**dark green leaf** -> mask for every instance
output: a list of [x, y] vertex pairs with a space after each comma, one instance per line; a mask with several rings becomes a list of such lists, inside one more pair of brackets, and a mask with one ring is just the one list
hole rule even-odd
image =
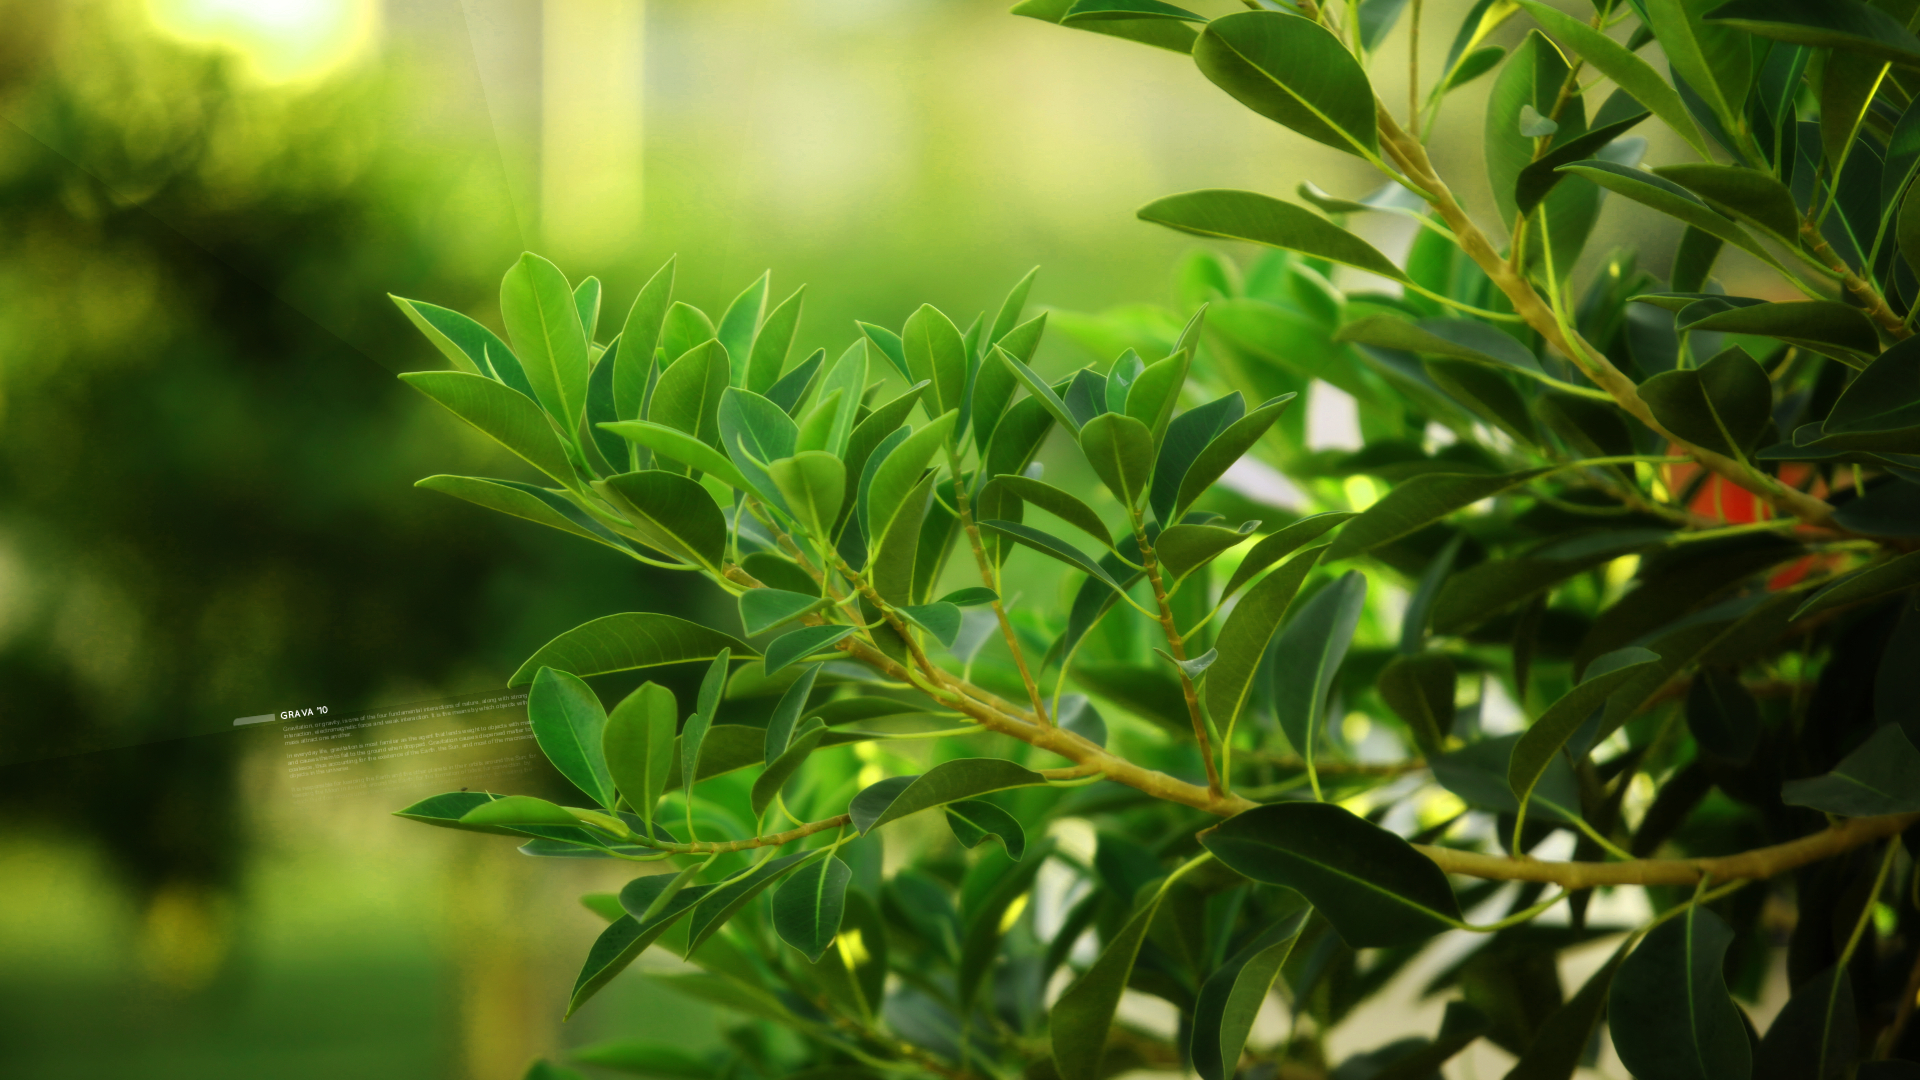
[[1236, 529], [1200, 524], [1178, 524], [1163, 530], [1154, 543], [1155, 552], [1164, 569], [1164, 576], [1171, 582], [1177, 582], [1222, 553], [1248, 540], [1261, 522], [1249, 520]]
[[1101, 1080], [1109, 1032], [1121, 997], [1130, 978], [1142, 944], [1168, 890], [1163, 883], [1105, 944], [1097, 960], [1059, 996], [1049, 1016], [1053, 1064], [1062, 1080]]
[[1752, 76], [1753, 54], [1751, 39], [1728, 26], [1703, 22], [1701, 14], [1702, 3], [1685, 0], [1643, 0], [1642, 14], [1647, 25], [1660, 43], [1678, 82], [1683, 81], [1706, 104], [1723, 129], [1730, 132], [1739, 127]]
[[575, 675], [547, 666], [537, 670], [528, 699], [529, 722], [540, 748], [561, 774], [603, 807], [613, 808], [616, 796], [601, 743], [607, 715], [593, 690]]
[[1763, 229], [1790, 244], [1798, 243], [1800, 214], [1786, 185], [1769, 173], [1740, 166], [1694, 163], [1660, 167], [1653, 170], [1656, 174], [1679, 184], [1696, 194], [1715, 210]]
[[916, 777], [896, 777], [868, 787], [855, 796], [847, 809], [861, 835], [901, 817], [938, 805], [969, 799], [994, 791], [1044, 784], [1044, 777], [1013, 762], [996, 758], [962, 758], [943, 763]]
[[1659, 663], [1659, 655], [1645, 648], [1627, 647], [1598, 657], [1584, 669], [1582, 681], [1545, 710], [1516, 743], [1508, 771], [1509, 783], [1523, 812], [1533, 791], [1553, 759], [1572, 736], [1602, 706], [1609, 695], [1634, 676], [1644, 674], [1647, 665]]
[[1812, 595], [1793, 612], [1792, 619], [1796, 621], [1826, 610], [1898, 592], [1920, 583], [1920, 551], [1852, 572], [1823, 587]]
[[1267, 653], [1267, 647], [1305, 578], [1324, 553], [1325, 547], [1302, 552], [1249, 590], [1230, 613], [1218, 639], [1221, 655], [1214, 665], [1204, 689], [1207, 708], [1222, 733], [1223, 742], [1231, 738], [1234, 727], [1252, 689], [1254, 677]]
[[1099, 564], [1080, 550], [1052, 535], [1023, 524], [1001, 520], [980, 521], [980, 527], [1001, 534], [1086, 573], [1119, 592], [1121, 587]]
[[1851, 979], [1844, 968], [1836, 964], [1800, 985], [1771, 1023], [1754, 1056], [1753, 1080], [1843, 1080], [1859, 1051], [1859, 1024]]
[[1362, 239], [1303, 208], [1254, 192], [1219, 189], [1205, 189], [1165, 197], [1140, 208], [1137, 217], [1197, 235], [1255, 242], [1346, 265], [1405, 283], [1406, 274], [1383, 254]]
[[1325, 915], [1348, 946], [1355, 948], [1411, 945], [1459, 924], [1460, 908], [1442, 870], [1403, 840], [1334, 804], [1294, 802], [1263, 804], [1198, 834], [1202, 844], [1227, 866], [1256, 881], [1294, 888]]
[[852, 871], [845, 862], [830, 854], [799, 869], [781, 883], [772, 898], [772, 922], [781, 939], [805, 955], [810, 963], [818, 963], [840, 929], [845, 908], [846, 894]]
[[1244, 1046], [1256, 1018], [1311, 912], [1302, 910], [1272, 924], [1209, 975], [1201, 987], [1194, 1008], [1190, 1054], [1195, 1069], [1204, 1080], [1231, 1080], [1237, 1071]]
[[1305, 517], [1267, 535], [1249, 549], [1221, 592], [1223, 598], [1234, 594], [1243, 585], [1275, 562], [1356, 515], [1347, 511], [1334, 511]]
[[846, 625], [823, 625], [804, 627], [791, 631], [775, 639], [768, 645], [764, 659], [766, 675], [771, 676], [789, 665], [827, 649], [854, 633], [859, 628]]
[[647, 681], [622, 700], [610, 713], [601, 739], [607, 771], [627, 805], [651, 826], [654, 809], [664, 792], [673, 761], [678, 717], [677, 701], [669, 689]]
[[503, 278], [500, 296], [501, 315], [524, 372], [541, 405], [569, 432], [579, 429], [584, 411], [590, 365], [585, 332], [566, 277], [547, 259], [525, 252]]
[[1204, 75], [1251, 110], [1312, 139], [1370, 160], [1377, 156], [1378, 140], [1373, 91], [1363, 68], [1337, 37], [1316, 23], [1292, 14], [1269, 11], [1250, 11], [1226, 15], [1207, 24], [1193, 48], [1194, 59]]
[[820, 669], [819, 664], [807, 667], [784, 692], [766, 722], [764, 760], [769, 766], [787, 750], [800, 717], [806, 710], [806, 704], [816, 682]]
[[816, 850], [799, 852], [764, 860], [748, 873], [717, 885], [694, 906], [690, 917], [688, 943], [685, 954], [690, 957], [742, 907], [803, 861], [821, 856], [822, 852]]
[[1685, 913], [1654, 928], [1619, 968], [1609, 993], [1609, 1023], [1615, 1048], [1628, 1071], [1643, 1080], [1725, 1080], [1750, 1075], [1752, 1057], [1746, 1028], [1721, 976], [1723, 955], [1735, 936], [1723, 920], [1705, 908], [1689, 907]]
[[1114, 413], [1104, 413], [1084, 423], [1079, 432], [1079, 445], [1095, 472], [1124, 507], [1135, 508], [1146, 493], [1152, 476], [1155, 456], [1153, 433], [1144, 423], [1130, 416]]
[[748, 589], [739, 596], [738, 605], [744, 631], [750, 636], [754, 636], [790, 621], [830, 602], [829, 598], [816, 595], [802, 594], [774, 588]]
[[[1516, 815], [1520, 806], [1507, 779], [1513, 750], [1524, 733], [1482, 739], [1429, 759], [1435, 780], [1470, 806], [1499, 814]], [[1564, 754], [1553, 757], [1535, 788], [1529, 805], [1534, 816], [1569, 823], [1580, 818], [1579, 790], [1573, 771]]]
[[695, 480], [664, 470], [645, 470], [619, 474], [595, 485], [596, 489], [613, 497], [610, 501], [627, 516], [638, 536], [650, 546], [718, 574], [727, 544], [727, 523], [711, 494]]
[[736, 639], [701, 625], [664, 614], [648, 613], [621, 613], [589, 621], [554, 638], [527, 660], [509, 681], [509, 687], [529, 684], [541, 667], [552, 667], [581, 677], [682, 662], [712, 659], [728, 648], [747, 658], [756, 654]]
[[1426, 652], [1395, 657], [1382, 671], [1377, 686], [1383, 700], [1407, 725], [1423, 753], [1436, 756], [1442, 749], [1453, 724], [1456, 675], [1453, 661], [1445, 653]]
[[393, 813], [396, 816], [440, 827], [502, 835], [524, 835], [517, 830], [499, 826], [466, 824], [462, 820], [468, 812], [483, 804], [497, 800], [500, 796], [487, 792], [461, 791], [432, 796]]
[[[1149, 501], [1155, 516], [1163, 525], [1177, 522], [1180, 518], [1173, 512], [1187, 472], [1205, 449], [1224, 430], [1244, 416], [1244, 399], [1237, 390], [1224, 396], [1169, 419], [1159, 440]], [[1144, 373], [1134, 393], [1144, 393], [1151, 377]], [[1171, 385], [1168, 392], [1177, 397], [1179, 385]], [[1158, 374], [1161, 365], [1154, 365], [1153, 373]]]
[[1818, 0], [1817, 4], [1800, 0], [1736, 0], [1707, 12], [1706, 22], [1741, 29], [1759, 37], [1819, 48], [1828, 48], [1910, 68], [1920, 68], [1920, 42], [1898, 19], [1859, 0]]
[[806, 400], [825, 363], [825, 349], [816, 349], [814, 353], [778, 379], [765, 393], [766, 397], [792, 416], [797, 416], [800, 408]]
[[1850, 354], [1878, 355], [1878, 336], [1871, 322], [1858, 309], [1836, 301], [1803, 301], [1723, 306], [1724, 302], [1707, 301], [1691, 305], [1680, 313], [1678, 329], [1764, 335], [1847, 360]]
[[1428, 473], [1415, 476], [1400, 484], [1347, 525], [1328, 551], [1328, 561], [1336, 561], [1367, 551], [1418, 530], [1476, 502], [1502, 493], [1550, 472], [1546, 469], [1533, 469], [1502, 475]]
[[1920, 812], [1920, 752], [1898, 724], [1884, 724], [1862, 745], [1827, 774], [1809, 779], [1787, 781], [1782, 788], [1782, 800], [1791, 805], [1807, 806], [1824, 812], [1852, 817]]
[[1737, 223], [1716, 211], [1680, 185], [1652, 173], [1604, 160], [1593, 159], [1561, 167], [1563, 171], [1583, 176], [1607, 189], [1643, 204], [1712, 236], [1717, 237], [1765, 261], [1772, 261], [1772, 256]]
[[1515, 182], [1515, 200], [1519, 213], [1531, 214], [1554, 189], [1564, 176], [1557, 171], [1561, 165], [1592, 158], [1651, 114], [1644, 109], [1637, 109], [1630, 115], [1570, 139], [1554, 141], [1551, 150], [1520, 169]]
[[755, 816], [762, 814], [827, 734], [826, 724], [818, 717], [808, 717], [795, 731], [777, 758], [768, 764], [752, 785], [749, 802]]
[[1281, 728], [1296, 751], [1311, 765], [1324, 721], [1332, 685], [1363, 610], [1367, 587], [1366, 575], [1352, 570], [1335, 582], [1316, 593], [1282, 630], [1274, 651], [1273, 684], [1274, 706]]
[[1517, 195], [1520, 175], [1536, 158], [1537, 135], [1546, 134], [1537, 118], [1553, 116], [1566, 129], [1555, 145], [1578, 138], [1586, 131], [1585, 101], [1576, 93], [1560, 96], [1568, 74], [1568, 64], [1558, 49], [1537, 31], [1531, 31], [1499, 71], [1488, 99], [1482, 130], [1482, 145], [1489, 184], [1493, 190], [1499, 217], [1504, 222], [1512, 222], [1518, 214]]
[[1229, 468], [1250, 450], [1269, 429], [1296, 395], [1289, 393], [1269, 400], [1216, 435], [1193, 460], [1181, 478], [1172, 513], [1165, 521], [1178, 521], [1190, 506], [1225, 474]]
[[[1091, 31], [1185, 54], [1190, 52], [1197, 34], [1184, 21], [1161, 17], [1138, 17], [1107, 19], [1079, 19], [1068, 25], [1076, 29]], [[1062, 22], [1071, 9], [1074, 0], [1023, 0], [1009, 9], [1011, 13], [1058, 24]]]
[[1025, 833], [1017, 820], [1001, 807], [983, 800], [962, 800], [947, 804], [945, 811], [948, 824], [963, 847], [973, 849], [989, 838], [998, 839], [1011, 859], [1017, 862], [1023, 858], [1026, 846]]
[[1374, 314], [1347, 324], [1335, 334], [1335, 339], [1468, 361], [1517, 370], [1537, 378], [1542, 374], [1538, 359], [1514, 338], [1488, 325], [1461, 319], [1444, 318], [1413, 320]]
[[1686, 701], [1685, 714], [1688, 727], [1701, 749], [1718, 758], [1742, 765], [1751, 758], [1759, 740], [1761, 720], [1756, 702], [1735, 673], [1716, 668], [1704, 668], [1696, 675]]
[[579, 482], [567, 458], [560, 434], [540, 407], [525, 396], [489, 378], [458, 371], [403, 373], [400, 378], [550, 477], [567, 487], [577, 487]]
[[1657, 374], [1640, 385], [1639, 392], [1662, 425], [1687, 442], [1724, 455], [1737, 456], [1748, 453], [1772, 427], [1772, 387], [1765, 370], [1740, 347], [1729, 348], [1698, 368], [1680, 369]]
[[1590, 977], [1577, 993], [1548, 1016], [1519, 1060], [1502, 1080], [1572, 1080], [1574, 1072], [1585, 1057], [1605, 1008], [1613, 978], [1632, 943], [1630, 939], [1621, 945], [1604, 965]]
[[1651, 65], [1602, 32], [1540, 0], [1517, 0], [1552, 35], [1568, 46], [1584, 60], [1648, 108], [1702, 156], [1708, 156], [1707, 144], [1678, 93]]
[[1059, 518], [1086, 533], [1108, 549], [1113, 547], [1112, 535], [1096, 512], [1078, 497], [1039, 479], [1015, 474], [1007, 474], [993, 478], [992, 483], [1012, 493], [1027, 502]]

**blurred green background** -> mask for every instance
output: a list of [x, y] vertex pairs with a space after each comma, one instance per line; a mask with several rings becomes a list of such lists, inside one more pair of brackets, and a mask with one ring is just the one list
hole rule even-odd
[[[0, 921], [0, 1073], [10, 1077], [517, 1077], [529, 1055], [624, 1033], [710, 1043], [717, 1018], [627, 979], [562, 1030], [559, 1004], [598, 921], [572, 901], [618, 868], [540, 865], [481, 838], [400, 825], [386, 797], [290, 803], [270, 744], [233, 735], [231, 718], [322, 701], [346, 709], [494, 688], [540, 641], [595, 614], [715, 602], [603, 550], [410, 487], [430, 472], [519, 475], [479, 438], [391, 377], [442, 363], [384, 297], [390, 291], [496, 319], [498, 275], [526, 247], [550, 255], [572, 276], [600, 275], [614, 320], [650, 272], [678, 252], [679, 295], [714, 313], [765, 268], [776, 298], [809, 284], [798, 354], [851, 341], [855, 317], [895, 327], [922, 301], [966, 321], [1039, 263], [1038, 305], [1078, 311], [1171, 300], [1172, 269], [1191, 241], [1134, 220], [1135, 206], [1178, 189], [1236, 186], [1287, 194], [1303, 179], [1348, 196], [1376, 186], [1360, 163], [1272, 128], [1195, 77], [1186, 58], [1008, 16], [999, 2], [892, 0], [0, 0]], [[1056, 334], [1039, 365], [1054, 374], [1091, 359]], [[1471, 174], [1477, 142], [1442, 134], [1441, 162]], [[1458, 134], [1476, 130], [1482, 86], [1450, 105]], [[1378, 84], [1385, 99], [1405, 95], [1390, 65]], [[1429, 43], [1437, 66], [1457, 15]]]

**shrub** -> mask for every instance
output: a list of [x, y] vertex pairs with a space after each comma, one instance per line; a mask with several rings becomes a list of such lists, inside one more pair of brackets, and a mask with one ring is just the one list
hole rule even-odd
[[[1024, 317], [1031, 276], [967, 328], [925, 305], [897, 332], [864, 323], [849, 348], [789, 363], [800, 294], [768, 310], [764, 277], [715, 320], [672, 297], [673, 264], [654, 275], [602, 348], [598, 288], [527, 254], [502, 284], [508, 343], [453, 311], [399, 302], [456, 368], [403, 378], [544, 473], [541, 484], [437, 475], [427, 486], [710, 581], [737, 603], [738, 623], [620, 612], [562, 633], [516, 671], [541, 748], [587, 806], [469, 791], [401, 811], [427, 823], [514, 836], [527, 854], [665, 863], [588, 905], [610, 921], [582, 967], [570, 1013], [653, 944], [697, 965], [670, 982], [748, 1017], [723, 1061], [638, 1042], [589, 1047], [578, 1060], [656, 1075], [1023, 1074], [1089, 1080], [1141, 1065], [1228, 1075], [1422, 1077], [1480, 1037], [1520, 1059], [1510, 1077], [1570, 1077], [1604, 1021], [1625, 1068], [1642, 1078], [1897, 1076], [1910, 1056], [1920, 920], [1900, 839], [1920, 818], [1920, 552], [1920, 469], [1919, 214], [1907, 189], [1920, 164], [1920, 46], [1910, 2], [1601, 0], [1585, 20], [1532, 0], [1481, 0], [1464, 14], [1445, 66], [1396, 116], [1368, 79], [1403, 2], [1270, 5], [1209, 20], [1156, 0], [1026, 0], [1016, 12], [1191, 54], [1202, 74], [1254, 112], [1375, 166], [1388, 184], [1368, 197], [1205, 190], [1155, 200], [1139, 216], [1180, 230], [1277, 248], [1240, 269], [1213, 255], [1189, 263], [1181, 292], [1194, 310], [1074, 322], [1083, 340], [1133, 342], [1111, 362], [1050, 379], [1031, 367], [1047, 316]], [[1442, 1027], [1328, 1068], [1325, 1034], [1449, 930], [1491, 935], [1426, 988], [1451, 998]], [[1453, 87], [1491, 73], [1485, 156], [1504, 241], [1465, 212], [1422, 143]], [[1667, 279], [1585, 244], [1609, 193], [1680, 222]], [[1293, 399], [1316, 378], [1355, 397], [1367, 445], [1350, 454], [1306, 452]], [[1221, 485], [1248, 454], [1291, 474], [1315, 514], [1284, 514]], [[585, 677], [694, 665], [699, 684], [642, 683], [607, 710]], [[1793, 996], [1761, 1036], [1744, 1012], [1783, 947]], [[1419, 223], [1398, 263], [1344, 227], [1378, 213]], [[1173, 1034], [1114, 1020], [1124, 991], [1162, 998], [1179, 1017]], [[1729, 258], [1776, 275], [1770, 299], [1725, 295], [1712, 274]], [[1278, 986], [1295, 1021], [1279, 1045], [1248, 1045], [1254, 1013]], [[1657, 122], [1696, 160], [1644, 168], [1635, 126]], [[1619, 945], [1569, 994], [1557, 955], [1603, 938]], [[1034, 463], [1050, 438], [1069, 477], [1079, 456], [1102, 490], [1051, 483]], [[1510, 53], [1486, 39], [1522, 11], [1538, 23]], [[1006, 590], [1016, 581], [1054, 565], [1059, 589]], [[1342, 266], [1398, 286], [1333, 288]], [[914, 830], [882, 859], [877, 829]], [[1655, 41], [1671, 61], [1670, 80], [1640, 54]], [[1592, 892], [1620, 894], [1599, 919]]]

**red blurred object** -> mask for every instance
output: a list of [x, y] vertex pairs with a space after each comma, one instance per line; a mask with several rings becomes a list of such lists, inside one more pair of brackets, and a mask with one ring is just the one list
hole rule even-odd
[[[1712, 475], [1699, 485], [1687, 508], [1695, 514], [1731, 525], [1745, 524], [1772, 519], [1773, 511], [1754, 494], [1721, 476]], [[1816, 560], [1832, 561], [1832, 557], [1809, 556], [1797, 560], [1769, 578], [1769, 589], [1775, 591], [1789, 587], [1806, 577], [1816, 565]], [[1689, 463], [1661, 466], [1665, 471], [1664, 479], [1669, 489], [1677, 492], [1685, 489], [1701, 472], [1700, 465]], [[1786, 463], [1780, 467], [1779, 480], [1790, 486], [1800, 486], [1813, 475], [1813, 467], [1804, 463]], [[1815, 476], [1811, 493], [1823, 498], [1827, 490], [1826, 483]], [[1677, 456], [1684, 452], [1678, 447], [1669, 447], [1669, 453]]]

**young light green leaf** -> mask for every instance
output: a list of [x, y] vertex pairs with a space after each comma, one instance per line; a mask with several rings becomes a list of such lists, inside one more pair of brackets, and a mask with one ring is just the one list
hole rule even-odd
[[655, 807], [666, 790], [666, 782], [673, 763], [678, 713], [677, 703], [670, 689], [648, 681], [629, 694], [609, 714], [602, 738], [604, 755], [611, 778], [629, 807], [651, 827]]
[[1204, 982], [1195, 1001], [1189, 1058], [1203, 1080], [1231, 1080], [1237, 1071], [1244, 1046], [1255, 1020], [1311, 912], [1303, 910], [1273, 923], [1218, 968]]
[[580, 484], [554, 425], [532, 400], [496, 381], [461, 371], [403, 373], [400, 378], [564, 486], [576, 487]]
[[796, 333], [802, 310], [805, 287], [802, 286], [767, 315], [754, 338], [748, 357], [746, 373], [746, 388], [756, 393], [767, 394], [780, 379]]
[[648, 421], [629, 420], [601, 425], [605, 429], [644, 447], [661, 456], [708, 473], [738, 491], [751, 491], [744, 477], [729, 459], [713, 447], [680, 430]]
[[786, 633], [769, 644], [764, 659], [766, 675], [771, 676], [791, 664], [825, 650], [854, 633], [858, 627], [843, 625], [820, 625], [800, 628]]
[[844, 454], [854, 429], [869, 370], [867, 344], [863, 339], [854, 341], [828, 369], [817, 397], [816, 409], [824, 410], [826, 402], [836, 394], [840, 395], [840, 405], [834, 410], [832, 423], [824, 439], [815, 444], [809, 444], [803, 436], [800, 448], [825, 450], [836, 455]]
[[[500, 341], [491, 331], [464, 315], [436, 305], [387, 294], [408, 319], [459, 371], [491, 377], [492, 369], [485, 352], [488, 341]], [[499, 342], [498, 351], [507, 352], [504, 342]]]
[[921, 482], [923, 473], [951, 434], [958, 417], [957, 409], [944, 413], [912, 433], [873, 467], [873, 478], [867, 493], [867, 505], [862, 509], [867, 518], [862, 524], [870, 543], [875, 543], [888, 532], [895, 517], [908, 504], [908, 496]]
[[612, 808], [617, 796], [604, 754], [602, 737], [607, 718], [596, 694], [576, 675], [544, 666], [536, 673], [528, 699], [529, 723], [539, 747], [562, 775], [602, 806]]
[[748, 365], [756, 333], [765, 316], [766, 300], [770, 282], [770, 271], [764, 273], [732, 301], [724, 313], [714, 333], [730, 359], [729, 385], [744, 388], [748, 383]]
[[501, 313], [511, 343], [540, 404], [569, 432], [579, 429], [584, 410], [590, 365], [584, 328], [565, 276], [549, 260], [525, 252], [503, 278], [500, 296]]
[[586, 341], [590, 347], [594, 344], [602, 303], [602, 284], [596, 276], [589, 276], [573, 289], [573, 296], [575, 305], [583, 330]]
[[856, 321], [856, 325], [860, 328], [866, 337], [888, 360], [904, 379], [911, 383], [916, 381], [910, 372], [905, 356], [904, 346], [901, 338], [891, 330], [868, 323]]
[[1287, 621], [1275, 649], [1273, 678], [1274, 706], [1282, 730], [1311, 770], [1334, 679], [1348, 649], [1365, 602], [1367, 578], [1359, 571], [1351, 571], [1313, 596], [1297, 615]]
[[1523, 814], [1531, 794], [1552, 761], [1569, 739], [1605, 702], [1608, 696], [1630, 679], [1645, 672], [1646, 666], [1660, 662], [1660, 655], [1643, 648], [1631, 646], [1599, 656], [1584, 668], [1582, 681], [1545, 710], [1515, 744], [1508, 771], [1508, 779]]
[[589, 621], [552, 639], [525, 662], [509, 681], [508, 686], [528, 685], [543, 666], [582, 676], [588, 676], [676, 663], [711, 659], [729, 650], [751, 658], [755, 652], [736, 639], [704, 626], [664, 614], [646, 613], [621, 613]]
[[1096, 473], [1124, 507], [1136, 507], [1146, 493], [1152, 477], [1155, 456], [1153, 434], [1146, 424], [1128, 415], [1104, 413], [1087, 422], [1079, 432], [1080, 447]]
[[1348, 946], [1355, 948], [1411, 945], [1460, 924], [1459, 905], [1441, 869], [1400, 838], [1331, 803], [1290, 802], [1261, 805], [1199, 833], [1200, 842], [1224, 864], [1252, 880], [1296, 889], [1325, 915]]
[[1419, 474], [1401, 483], [1345, 527], [1328, 552], [1328, 561], [1336, 561], [1361, 553], [1414, 532], [1476, 502], [1502, 493], [1551, 471], [1543, 468], [1499, 475], [1440, 473]]
[[994, 478], [992, 484], [1010, 492], [1026, 502], [1057, 517], [1079, 529], [1110, 550], [1113, 546], [1112, 537], [1105, 524], [1091, 507], [1077, 497], [1042, 480], [1017, 474], [1006, 474]]
[[1308, 516], [1270, 533], [1249, 549], [1229, 579], [1221, 594], [1223, 599], [1232, 595], [1266, 568], [1356, 515], [1348, 511], [1335, 511]]
[[1204, 688], [1208, 710], [1221, 731], [1223, 743], [1231, 739], [1235, 724], [1246, 702], [1268, 646], [1306, 576], [1324, 553], [1324, 546], [1301, 553], [1260, 581], [1242, 598], [1229, 615], [1218, 639], [1221, 656], [1215, 663]]
[[826, 723], [817, 717], [809, 717], [796, 728], [792, 737], [778, 757], [766, 766], [753, 783], [750, 793], [749, 803], [755, 815], [761, 815], [829, 732]]
[[1269, 400], [1234, 422], [1210, 441], [1193, 460], [1180, 480], [1178, 491], [1169, 520], [1178, 521], [1192, 504], [1224, 475], [1230, 467], [1249, 451], [1279, 418], [1286, 407], [1297, 395], [1288, 393]]
[[503, 797], [487, 792], [461, 791], [445, 793], [427, 798], [394, 812], [394, 816], [439, 827], [500, 835], [519, 836], [526, 835], [517, 829], [502, 826], [466, 824], [463, 820], [466, 814], [483, 804], [498, 800]]
[[1651, 1080], [1719, 1080], [1750, 1075], [1752, 1061], [1746, 1026], [1727, 990], [1722, 971], [1723, 955], [1735, 936], [1723, 920], [1703, 907], [1689, 906], [1683, 914], [1654, 928], [1619, 968], [1609, 992], [1609, 1027], [1622, 1063], [1633, 1075]]
[[718, 413], [723, 392], [728, 388], [729, 366], [726, 351], [715, 339], [691, 348], [675, 359], [661, 372], [652, 395], [647, 420], [681, 431], [710, 446], [719, 446]]
[[845, 495], [844, 463], [835, 455], [822, 450], [808, 450], [771, 463], [768, 470], [773, 482], [797, 521], [810, 535], [822, 539], [830, 537]]
[[1248, 10], [1209, 21], [1194, 46], [1194, 60], [1206, 77], [1253, 111], [1314, 140], [1370, 160], [1378, 156], [1378, 137], [1373, 92], [1363, 67], [1339, 39], [1316, 22], [1288, 13]]
[[661, 335], [657, 348], [663, 351], [669, 360], [680, 357], [696, 346], [716, 339], [713, 323], [703, 311], [683, 302], [675, 301], [670, 304], [662, 326]]
[[930, 305], [922, 305], [908, 319], [903, 329], [901, 341], [910, 381], [929, 381], [930, 406], [936, 414], [961, 409], [967, 378], [967, 356], [960, 332], [948, 317]]
[[528, 826], [548, 826], [575, 827], [581, 824], [581, 820], [565, 808], [542, 799], [521, 795], [510, 795], [479, 803], [461, 817], [459, 823], [467, 827], [487, 826], [499, 829], [511, 829]]
[[870, 786], [855, 796], [848, 808], [854, 827], [863, 835], [892, 821], [934, 806], [973, 798], [994, 791], [1045, 784], [1044, 777], [1011, 761], [995, 758], [961, 758], [942, 763], [916, 777], [895, 777]]
[[676, 473], [659, 470], [647, 470], [623, 473], [593, 485], [624, 513], [645, 543], [718, 574], [725, 553], [727, 534], [726, 520], [712, 496], [700, 483]]
[[[636, 296], [623, 323], [619, 337], [635, 362], [650, 363], [660, 340], [661, 333], [672, 298], [676, 258], [671, 256], [649, 279]], [[621, 414], [621, 419], [635, 419], [637, 412]]]
[[1517, 0], [1550, 34], [1572, 48], [1580, 57], [1653, 112], [1704, 158], [1710, 157], [1707, 144], [1677, 91], [1648, 63], [1602, 32], [1540, 0]]
[[1157, 455], [1162, 452], [1162, 441], [1168, 430], [1191, 364], [1193, 352], [1178, 347], [1171, 355], [1146, 367], [1128, 391], [1125, 411], [1127, 415], [1144, 423], [1153, 433]]
[[1000, 598], [995, 591], [981, 586], [962, 587], [939, 598], [938, 602], [950, 604], [963, 608], [989, 604]]
[[1782, 788], [1782, 800], [1791, 805], [1806, 806], [1829, 813], [1853, 817], [1920, 812], [1920, 752], [1897, 722], [1881, 725], [1869, 739], [1826, 775], [1786, 782]]
[[990, 837], [999, 840], [1008, 856], [1016, 862], [1023, 858], [1026, 847], [1025, 832], [1016, 819], [1000, 806], [983, 800], [963, 800], [947, 804], [945, 808], [946, 819], [955, 837], [965, 849], [974, 849]]
[[784, 410], [764, 396], [736, 387], [727, 387], [721, 393], [716, 415], [719, 444], [754, 491], [781, 510], [792, 513], [768, 469], [772, 462], [793, 456], [799, 436], [798, 426]]
[[818, 963], [840, 929], [845, 907], [846, 891], [852, 875], [851, 867], [836, 856], [830, 854], [798, 869], [781, 884], [772, 897], [772, 922], [781, 939], [804, 954], [810, 963]]
[[1204, 189], [1165, 197], [1140, 208], [1137, 217], [1193, 234], [1258, 243], [1349, 266], [1402, 282], [1408, 281], [1404, 272], [1382, 253], [1357, 236], [1299, 206], [1253, 192], [1219, 189]]

